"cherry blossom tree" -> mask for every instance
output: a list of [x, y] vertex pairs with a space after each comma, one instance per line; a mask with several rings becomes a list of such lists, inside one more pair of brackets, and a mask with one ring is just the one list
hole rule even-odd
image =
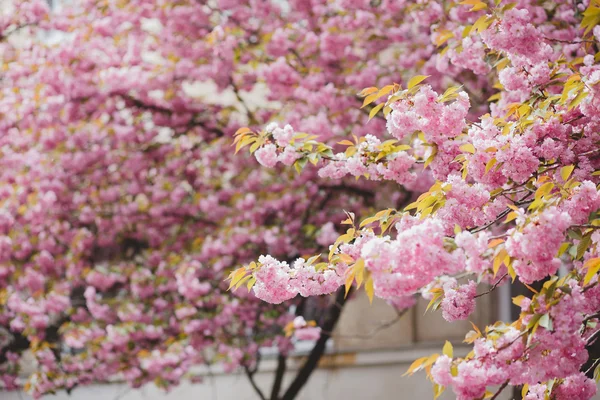
[[[494, 398], [507, 386], [520, 386], [526, 399], [588, 399], [597, 389], [589, 376], [599, 369], [585, 349], [598, 341], [600, 302], [598, 240], [598, 70], [597, 60], [600, 6], [596, 1], [564, 2], [337, 0], [244, 1], [80, 0], [56, 14], [42, 1], [15, 1], [0, 21], [2, 56], [0, 107], [2, 203], [0, 249], [0, 366], [5, 389], [25, 388], [35, 395], [119, 377], [137, 387], [149, 381], [168, 388], [187, 376], [194, 365], [220, 362], [230, 369], [243, 368], [251, 381], [260, 360], [259, 347], [276, 346], [281, 354], [270, 398], [293, 399], [315, 368], [350, 290], [364, 287], [368, 295], [386, 299], [398, 309], [410, 307], [420, 294], [449, 321], [468, 318], [478, 298], [503, 284], [523, 282], [535, 290], [513, 301], [523, 310], [517, 322], [504, 321], [466, 335], [475, 348], [467, 357], [455, 357], [449, 342], [441, 354], [414, 361], [409, 373], [425, 369], [437, 395], [448, 386], [462, 399]], [[291, 338], [315, 340], [314, 350], [288, 388], [281, 387]], [[315, 323], [302, 318], [306, 297], [337, 293], [317, 298], [325, 307]], [[24, 353], [33, 354], [35, 371], [24, 383], [18, 379]], [[259, 92], [269, 104], [251, 104]], [[57, 31], [60, 41], [45, 40]]]
[[[599, 179], [600, 63], [600, 2], [596, 2], [468, 1], [403, 3], [418, 21], [429, 21], [430, 54], [420, 64], [420, 71], [412, 77], [390, 75], [385, 85], [370, 86], [359, 92], [372, 117], [387, 120], [383, 136], [378, 124], [368, 125], [370, 135], [357, 134], [332, 146], [316, 137], [271, 123], [260, 129], [240, 129], [235, 137], [239, 148], [249, 145], [257, 160], [266, 167], [292, 163], [297, 169], [318, 170], [319, 178], [335, 180], [348, 176], [382, 183], [390, 181], [407, 188], [430, 177], [432, 185], [405, 207], [384, 209], [362, 220], [349, 212], [346, 231], [332, 243], [327, 256], [297, 259], [292, 265], [268, 254], [231, 274], [232, 285], [241, 279], [252, 279], [254, 295], [274, 305], [298, 295], [311, 296], [356, 287], [401, 307], [411, 305], [418, 294], [430, 300], [429, 308], [441, 310], [446, 321], [466, 320], [476, 307], [476, 299], [503, 285], [524, 283], [531, 291], [512, 300], [522, 310], [517, 321], [503, 321], [469, 332], [464, 340], [474, 348], [466, 357], [455, 356], [449, 341], [440, 353], [414, 361], [408, 373], [424, 370], [434, 385], [435, 397], [449, 387], [459, 399], [496, 398], [507, 386], [520, 387], [524, 399], [590, 399], [596, 392], [600, 371], [598, 355], [589, 356], [587, 349], [598, 344], [600, 333]], [[403, 20], [396, 29], [408, 29], [416, 22]], [[477, 288], [481, 282], [491, 285], [489, 290]], [[392, 58], [387, 64], [402, 62], [404, 58]]]
[[[246, 286], [262, 292], [232, 291], [225, 280], [234, 269], [266, 253], [291, 263], [299, 257], [324, 252], [343, 230], [339, 222], [349, 213], [366, 216], [376, 205], [400, 208], [409, 203], [413, 194], [430, 187], [427, 174], [398, 190], [397, 185], [342, 179], [321, 179], [314, 168], [300, 174], [288, 168], [262, 169], [251, 155], [235, 154], [234, 133], [242, 126], [258, 127], [279, 121], [319, 135], [321, 156], [334, 157], [329, 148], [353, 134], [363, 137], [371, 130], [385, 134], [386, 119], [379, 117], [366, 124], [373, 107], [360, 108], [362, 100], [356, 95], [364, 86], [383, 85], [391, 76], [400, 79], [425, 71], [435, 74], [434, 46], [430, 40], [430, 26], [435, 17], [428, 7], [389, 1], [325, 1], [75, 0], [53, 12], [43, 0], [4, 0], [0, 16], [0, 183], [0, 375], [3, 390], [23, 389], [35, 396], [119, 378], [136, 388], [150, 381], [166, 389], [193, 375], [195, 365], [219, 363], [228, 371], [243, 369], [253, 384], [263, 346], [278, 350], [278, 366], [271, 393], [256, 392], [263, 398], [293, 399], [315, 368], [345, 304], [345, 290], [309, 303], [301, 296], [289, 296], [286, 304], [272, 305], [261, 301], [269, 292], [262, 279], [239, 277], [232, 288]], [[295, 340], [314, 340], [314, 349], [288, 388], [282, 385], [287, 356]], [[295, 151], [273, 152], [273, 147], [252, 143], [262, 164], [317, 162], [317, 156], [299, 160]], [[474, 91], [485, 93], [487, 83], [469, 71], [457, 71]], [[336, 292], [335, 272], [312, 287], [311, 294]], [[299, 139], [290, 126], [275, 130], [280, 146]], [[318, 311], [313, 321], [302, 318], [317, 305]], [[451, 75], [437, 74], [440, 85]], [[320, 280], [309, 267], [303, 273]]]

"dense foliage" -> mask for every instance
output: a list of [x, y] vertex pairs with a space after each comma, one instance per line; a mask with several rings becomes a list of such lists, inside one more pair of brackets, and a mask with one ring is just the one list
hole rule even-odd
[[[442, 308], [445, 320], [467, 319], [475, 307], [478, 283], [485, 282], [495, 287], [517, 281], [527, 284], [544, 281], [541, 289], [513, 299], [522, 312], [515, 322], [499, 322], [480, 331], [477, 327], [465, 338], [474, 348], [466, 357], [455, 357], [449, 343], [441, 354], [416, 360], [409, 372], [425, 369], [433, 382], [436, 396], [449, 386], [460, 400], [496, 397], [491, 387], [521, 386], [526, 399], [589, 399], [597, 392], [596, 383], [584, 373], [599, 375], [599, 360], [589, 360], [586, 348], [600, 337], [600, 258], [598, 246], [600, 239], [600, 194], [597, 187], [600, 170], [600, 71], [598, 42], [600, 38], [600, 2], [522, 1], [515, 2], [467, 0], [459, 3], [445, 2], [402, 3], [411, 13], [391, 31], [404, 30], [423, 43], [417, 27], [422, 20], [431, 23], [431, 30], [423, 33], [430, 40], [418, 73], [401, 86], [397, 77], [391, 74], [387, 85], [368, 87], [360, 93], [372, 117], [384, 115], [388, 138], [369, 135], [339, 142], [342, 152], [290, 128], [271, 124], [257, 132], [244, 128], [235, 135], [240, 148], [248, 145], [260, 163], [271, 168], [279, 162], [306, 169], [307, 161], [317, 165], [320, 178], [338, 179], [348, 175], [367, 180], [390, 181], [406, 186], [423, 180], [424, 169], [435, 182], [408, 206], [383, 210], [361, 221], [348, 213], [348, 230], [333, 243], [327, 257], [296, 260], [292, 265], [267, 255], [231, 274], [232, 283], [251, 275], [256, 295], [270, 303], [331, 292], [342, 286], [363, 285], [369, 296], [378, 296], [402, 307], [411, 305], [417, 292], [431, 300], [430, 308]], [[371, 133], [380, 133], [377, 126], [368, 126]], [[480, 100], [488, 97], [488, 108]], [[469, 279], [460, 285], [457, 278]], [[398, 63], [393, 57], [387, 64]]]
[[[374, 203], [391, 204], [382, 192], [360, 182], [319, 180], [316, 172], [270, 171], [258, 167], [253, 157], [234, 156], [233, 133], [244, 124], [262, 125], [279, 118], [331, 140], [332, 144], [352, 131], [362, 132], [367, 116], [355, 94], [364, 86], [379, 83], [375, 76], [398, 75], [407, 65], [387, 66], [376, 59], [381, 50], [394, 51], [401, 32], [391, 36], [385, 32], [402, 16], [403, 8], [318, 5], [303, 2], [227, 1], [75, 1], [51, 12], [45, 0], [3, 2], [1, 15], [0, 164], [0, 378], [5, 389], [24, 388], [34, 395], [122, 377], [135, 388], [149, 381], [168, 388], [190, 374], [193, 365], [218, 363], [230, 371], [242, 366], [250, 376], [256, 371], [259, 348], [272, 346], [284, 356], [292, 347], [292, 340], [312, 340], [320, 331], [302, 319], [303, 302], [295, 300], [296, 312], [291, 312], [290, 305], [271, 306], [245, 291], [229, 292], [226, 278], [232, 269], [266, 252], [288, 260], [325, 249], [336, 236], [345, 209], [359, 213]], [[331, 299], [311, 305], [312, 320], [333, 326], [340, 312]], [[292, 398], [315, 366], [310, 363], [286, 396]], [[28, 380], [18, 379], [32, 369]], [[322, 344], [314, 354], [323, 354]], [[383, 131], [384, 121], [375, 123]]]
[[[467, 318], [476, 305], [477, 283], [505, 284], [546, 280], [541, 289], [513, 300], [522, 308], [520, 319], [474, 330], [465, 339], [475, 347], [467, 357], [455, 357], [449, 344], [443, 353], [415, 361], [409, 372], [425, 369], [437, 394], [449, 386], [461, 400], [491, 396], [492, 387], [522, 386], [527, 399], [589, 399], [597, 386], [580, 371], [585, 362], [593, 372], [585, 347], [600, 336], [599, 233], [600, 194], [598, 190], [600, 106], [598, 53], [600, 5], [597, 1], [467, 1], [321, 0], [259, 1], [80, 0], [53, 13], [42, 0], [18, 0], [1, 15], [0, 158], [0, 375], [6, 388], [18, 389], [22, 357], [31, 352], [35, 370], [24, 385], [33, 395], [121, 377], [135, 387], [152, 380], [165, 388], [176, 384], [197, 364], [223, 363], [232, 369], [241, 366], [252, 377], [261, 346], [275, 345], [284, 356], [295, 339], [315, 340], [321, 351], [340, 310], [323, 298], [322, 330], [302, 318], [303, 297], [338, 292], [338, 301], [354, 285], [401, 308], [410, 307], [419, 293], [449, 321]], [[291, 399], [306, 379], [295, 380], [282, 398]], [[298, 305], [298, 319], [289, 310], [289, 301]], [[385, 208], [363, 219], [373, 205]]]

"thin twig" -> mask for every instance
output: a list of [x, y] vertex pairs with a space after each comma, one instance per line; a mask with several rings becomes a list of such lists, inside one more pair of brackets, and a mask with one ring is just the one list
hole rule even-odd
[[397, 316], [391, 320], [382, 323], [377, 326], [368, 333], [359, 335], [334, 335], [332, 331], [331, 333], [335, 338], [354, 339], [371, 339], [374, 335], [383, 330], [388, 328], [396, 323], [407, 313], [410, 308], [408, 308], [401, 311], [397, 312]]
[[247, 365], [244, 365], [244, 369], [246, 373], [246, 375], [256, 393], [257, 393], [261, 400], [266, 400], [266, 398], [256, 383], [254, 379], [254, 374]]
[[501, 282], [508, 276], [508, 272], [507, 272], [487, 291], [482, 293], [475, 296], [474, 297], [474, 298], [478, 298], [488, 294], [494, 291]]
[[498, 397], [504, 389], [508, 386], [509, 382], [509, 380], [506, 380], [500, 387], [496, 393], [490, 399], [490, 400], [494, 400], [498, 398]]
[[600, 364], [600, 358], [599, 358], [595, 360], [591, 365], [585, 372], [584, 374], [587, 375], [599, 364]]

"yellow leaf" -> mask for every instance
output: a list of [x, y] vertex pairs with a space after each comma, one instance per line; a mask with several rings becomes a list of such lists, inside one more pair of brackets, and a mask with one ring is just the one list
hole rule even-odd
[[536, 200], [541, 198], [547, 194], [551, 192], [554, 187], [554, 183], [550, 182], [546, 182], [548, 183], [545, 183], [537, 189], [534, 196]]
[[493, 158], [491, 158], [486, 164], [485, 169], [485, 173], [487, 174], [491, 168], [495, 165], [497, 161], [495, 157]]
[[482, 334], [481, 330], [477, 327], [477, 325], [470, 321], [469, 321], [471, 324], [473, 328], [477, 333], [480, 337]]
[[245, 138], [238, 142], [236, 145], [235, 153], [237, 154], [241, 148], [242, 148], [246, 146], [251, 143], [253, 143], [257, 141], [257, 138], [255, 137], [245, 137]]
[[433, 386], [434, 396], [434, 400], [438, 399], [440, 395], [444, 392], [445, 388], [444, 386], [438, 384], [434, 384]]
[[371, 304], [372, 304], [374, 292], [374, 286], [373, 279], [370, 273], [369, 273], [365, 283], [365, 291], [368, 297]]
[[508, 214], [504, 222], [505, 223], [507, 223], [517, 218], [518, 214], [518, 213], [513, 211]]
[[355, 275], [355, 270], [352, 268], [348, 270], [347, 276], [345, 282], [345, 295], [347, 295], [354, 281]]
[[445, 343], [443, 347], [443, 354], [449, 357], [449, 358], [453, 358], [453, 348], [452, 344], [448, 341], [445, 341]]
[[560, 171], [561, 176], [564, 182], [565, 181], [566, 182], [569, 178], [575, 167], [573, 166], [575, 165], [567, 165], [569, 166], [562, 167]]
[[521, 393], [521, 397], [524, 398], [525, 398], [529, 390], [529, 387], [527, 383], [525, 383], [522, 388]]
[[425, 168], [429, 167], [428, 166], [434, 159], [437, 154], [438, 149], [436, 145], [435, 144], [430, 155], [425, 162], [423, 166]]
[[429, 75], [419, 75], [410, 79], [408, 83], [407, 88], [410, 89], [417, 85], [429, 77]]
[[360, 226], [361, 228], [371, 223], [375, 222], [379, 220], [379, 217], [375, 216], [364, 219], [360, 224]]
[[250, 128], [246, 127], [241, 127], [243, 128], [239, 128], [235, 133], [234, 136], [243, 135], [243, 134], [252, 133], [252, 130]]
[[438, 47], [445, 43], [446, 41], [454, 36], [453, 32], [452, 32], [448, 30], [442, 30], [438, 32], [439, 34], [435, 42], [436, 46]]
[[394, 86], [395, 85], [386, 85], [378, 91], [378, 97], [380, 97], [387, 94], [391, 92]]
[[374, 101], [378, 99], [379, 97], [378, 93], [374, 93], [366, 97], [365, 98], [361, 107], [362, 108], [363, 108]]
[[363, 97], [378, 91], [378, 88], [376, 87], [369, 87], [362, 90], [362, 91], [358, 93], [358, 96]]
[[240, 286], [249, 281], [252, 277], [252, 275], [248, 275], [244, 277], [237, 282], [234, 288], [234, 290], [237, 290]]
[[569, 103], [568, 108], [568, 110], [571, 110], [579, 105], [589, 94], [587, 91], [580, 91], [573, 100]]
[[460, 90], [462, 86], [452, 86], [447, 89], [444, 93], [438, 100], [438, 101], [443, 102], [454, 99], [458, 96], [457, 95], [456, 93]]
[[428, 359], [423, 363], [423, 367], [426, 368], [427, 368], [434, 364], [437, 359], [439, 358], [439, 354], [435, 353], [428, 357]]
[[454, 227], [454, 231], [455, 235], [457, 235], [462, 232], [462, 231], [461, 227], [457, 224], [456, 223]]
[[362, 284], [364, 277], [364, 268], [365, 270], [364, 260], [361, 258], [356, 261], [356, 262], [354, 266], [355, 275], [357, 284], [357, 288], [360, 288]]
[[348, 140], [343, 140], [339, 142], [338, 143], [338, 144], [351, 146], [355, 144], [354, 143]]
[[484, 2], [480, 2], [476, 4], [469, 10], [472, 11], [472, 12], [482, 10], [487, 8], [488, 7], [487, 4], [483, 3]]
[[500, 244], [504, 242], [504, 239], [498, 238], [493, 240], [488, 243], [488, 248], [493, 248]]
[[487, 28], [491, 23], [494, 19], [492, 18], [491, 17], [488, 21], [488, 17], [487, 15], [483, 15], [473, 24], [472, 28], [472, 32], [473, 30], [478, 33], [479, 33]]
[[253, 275], [252, 278], [248, 281], [247, 286], [248, 291], [250, 291], [255, 283], [256, 283], [256, 279]]
[[380, 104], [374, 107], [373, 108], [369, 113], [369, 120], [370, 120], [383, 108], [385, 104], [383, 103]]
[[527, 297], [523, 295], [520, 295], [512, 298], [512, 303], [519, 307], [521, 307], [521, 305], [522, 301], [526, 299]]
[[461, 151], [473, 154], [477, 151], [476, 150], [473, 144], [469, 143], [468, 143], [461, 145], [459, 148]]
[[233, 287], [243, 278], [246, 273], [246, 271], [245, 267], [241, 267], [231, 273], [228, 279], [232, 279], [231, 280], [228, 290], [229, 290]]
[[421, 366], [429, 357], [425, 356], [417, 359], [410, 365], [408, 369], [402, 376], [411, 375], [418, 370]]
[[584, 265], [584, 267], [587, 267], [587, 272], [584, 278], [584, 285], [587, 285], [600, 270], [600, 258], [595, 258], [588, 260]]
[[339, 255], [340, 260], [345, 263], [348, 264], [349, 264], [355, 261], [354, 260], [350, 255], [346, 254], [343, 253]]

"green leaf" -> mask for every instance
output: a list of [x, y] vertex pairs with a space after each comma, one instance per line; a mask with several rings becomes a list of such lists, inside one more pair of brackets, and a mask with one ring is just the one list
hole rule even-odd
[[541, 326], [550, 331], [554, 330], [553, 329], [553, 326], [552, 321], [548, 313], [547, 313], [543, 315], [542, 315], [538, 322], [540, 326]]
[[577, 247], [577, 250], [576, 259], [581, 259], [589, 247], [591, 243], [591, 233], [588, 233], [582, 238]]

